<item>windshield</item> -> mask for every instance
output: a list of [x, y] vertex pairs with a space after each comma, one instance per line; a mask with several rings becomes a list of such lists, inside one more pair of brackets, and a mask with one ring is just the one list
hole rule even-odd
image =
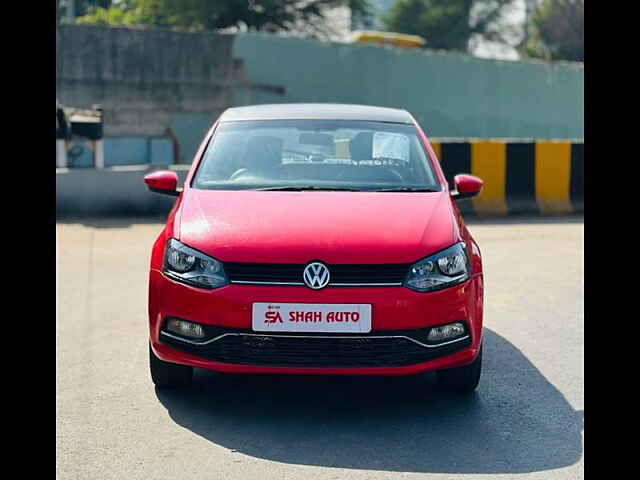
[[415, 126], [406, 124], [336, 120], [265, 120], [229, 122], [219, 124], [205, 152], [192, 184], [193, 188], [206, 189], [326, 190], [437, 191], [441, 190], [419, 140]]

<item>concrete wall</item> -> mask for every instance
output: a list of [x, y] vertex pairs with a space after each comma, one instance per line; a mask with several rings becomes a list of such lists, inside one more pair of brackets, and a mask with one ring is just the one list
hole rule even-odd
[[247, 103], [300, 102], [333, 102], [356, 103], [405, 108], [414, 114], [429, 136], [448, 137], [511, 138], [583, 138], [583, 119], [584, 68], [578, 64], [503, 61], [480, 59], [467, 56], [364, 45], [332, 44], [300, 39], [279, 37], [260, 34], [243, 34], [236, 37], [233, 47], [233, 57], [243, 59], [247, 78], [252, 82], [284, 86], [284, 94], [251, 91]]
[[[171, 138], [163, 137], [108, 137], [103, 140], [104, 166], [131, 165], [156, 165], [167, 166], [177, 163], [174, 148], [174, 143]], [[96, 145], [94, 141], [79, 137], [74, 137], [73, 139], [63, 141], [66, 154], [66, 161], [65, 166], [69, 168], [94, 168], [96, 164]], [[56, 165], [60, 166], [61, 159], [56, 158]]]
[[[226, 35], [80, 26], [61, 26], [57, 33], [57, 96], [60, 103], [82, 107], [102, 103], [105, 113], [105, 165], [141, 163], [143, 167], [116, 167], [100, 170], [75, 168], [56, 170], [57, 215], [141, 215], [167, 212], [175, 199], [147, 192], [141, 179], [153, 165], [166, 165], [172, 157], [189, 164], [205, 132], [223, 109], [235, 105], [283, 102], [335, 102], [368, 104], [404, 108], [412, 112], [431, 137], [574, 139], [583, 138], [583, 67], [577, 64], [495, 61], [455, 55], [363, 45], [335, 44], [256, 34]], [[551, 213], [582, 210], [582, 150], [557, 148], [532, 146], [512, 147], [522, 158], [509, 154], [487, 157], [476, 154], [472, 144], [463, 151], [441, 139], [443, 165], [449, 174], [484, 169], [486, 193], [472, 203], [476, 213], [498, 214], [537, 211]], [[92, 153], [88, 147], [68, 164], [72, 167], [92, 167]], [[483, 151], [494, 152], [496, 145], [487, 145]]]
[[[127, 167], [112, 167], [101, 170], [93, 169], [56, 169], [56, 218], [75, 217], [108, 216], [138, 216], [167, 214], [174, 204], [177, 197], [149, 192], [143, 181], [143, 177], [157, 168], [149, 168], [145, 166], [131, 166]], [[188, 169], [184, 166], [173, 166], [179, 177], [179, 185], [183, 185]]]
[[[583, 137], [583, 67], [577, 64], [495, 61], [456, 55], [364, 45], [337, 44], [259, 34], [226, 35], [207, 33], [183, 33], [160, 29], [135, 29], [64, 25], [57, 31], [57, 97], [62, 104], [87, 107], [98, 102], [105, 107], [105, 136], [129, 138], [120, 145], [148, 142], [148, 137], [164, 137], [172, 142], [174, 154], [180, 163], [189, 163], [206, 131], [222, 110], [233, 105], [286, 102], [346, 102], [406, 108], [415, 115], [431, 137], [520, 138], [554, 139]], [[119, 165], [141, 157], [136, 150], [122, 155], [122, 148], [105, 151], [105, 164]], [[142, 163], [164, 163], [148, 156]], [[88, 164], [84, 159], [77, 166]]]
[[[88, 106], [102, 103], [105, 112], [104, 123], [105, 136], [150, 137], [167, 136], [167, 130], [181, 131], [185, 141], [180, 144], [180, 160], [190, 162], [197, 143], [203, 138], [206, 123], [211, 124], [224, 109], [233, 104], [239, 93], [234, 93], [234, 89], [245, 87], [241, 62], [232, 58], [233, 36], [204, 33], [183, 33], [160, 29], [143, 30], [70, 25], [62, 25], [57, 32], [57, 95], [59, 102], [72, 106]], [[189, 120], [194, 117], [200, 121], [194, 133], [189, 127]]]

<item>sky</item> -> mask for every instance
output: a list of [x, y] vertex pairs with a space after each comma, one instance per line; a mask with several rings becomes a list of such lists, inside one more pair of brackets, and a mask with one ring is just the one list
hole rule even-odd
[[[490, 42], [479, 42], [471, 48], [471, 53], [475, 56], [483, 58], [491, 58], [509, 60], [518, 60], [520, 57], [518, 53], [514, 48]], [[524, 24], [525, 18], [525, 0], [519, 0], [514, 3], [514, 8], [505, 15], [505, 20], [507, 24], [516, 26]]]

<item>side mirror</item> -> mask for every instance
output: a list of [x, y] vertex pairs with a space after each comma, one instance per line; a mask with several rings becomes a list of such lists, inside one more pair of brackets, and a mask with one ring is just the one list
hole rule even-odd
[[178, 176], [175, 172], [166, 170], [158, 171], [149, 174], [144, 177], [144, 181], [150, 191], [158, 193], [171, 195], [175, 196], [179, 196], [182, 190], [177, 188]]
[[479, 194], [483, 186], [483, 181], [479, 178], [471, 175], [463, 174], [459, 174], [454, 177], [454, 182], [455, 190], [451, 192], [451, 196], [456, 200], [473, 197]]

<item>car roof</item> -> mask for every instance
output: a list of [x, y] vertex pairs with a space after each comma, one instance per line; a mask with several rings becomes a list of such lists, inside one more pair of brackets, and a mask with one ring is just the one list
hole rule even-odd
[[372, 121], [413, 124], [413, 117], [406, 110], [400, 109], [363, 105], [320, 103], [289, 103], [287, 104], [270, 104], [236, 107], [230, 108], [223, 112], [218, 121], [223, 122], [232, 121], [265, 120], [312, 119], [327, 120], [349, 120]]

